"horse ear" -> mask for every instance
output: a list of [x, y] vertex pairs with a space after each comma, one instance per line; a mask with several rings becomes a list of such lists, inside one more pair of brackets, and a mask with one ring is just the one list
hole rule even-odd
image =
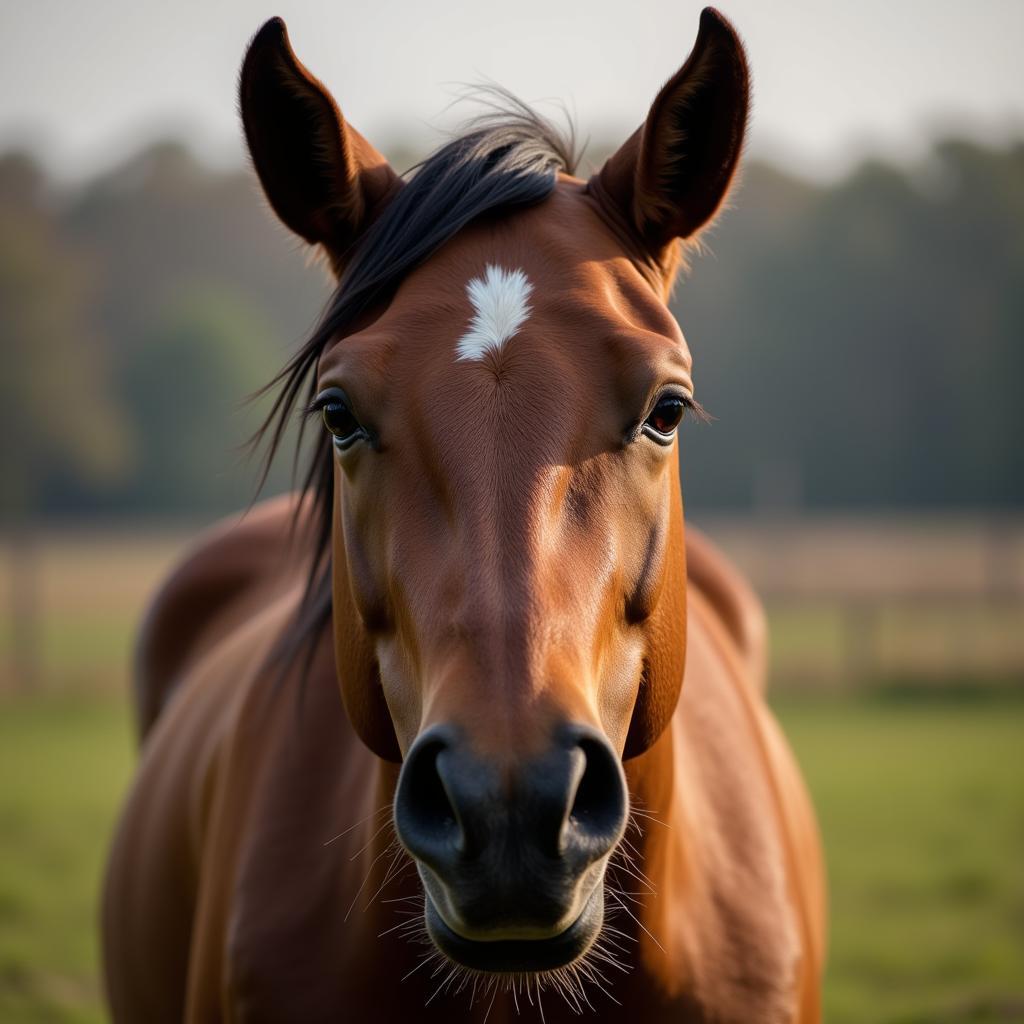
[[311, 244], [324, 246], [337, 272], [342, 268], [345, 254], [400, 187], [402, 181], [379, 152], [344, 121], [330, 93], [300, 62], [292, 50], [284, 21], [276, 17], [265, 23], [251, 42], [242, 66], [239, 85], [240, 110], [249, 151], [267, 199], [284, 224]]
[[644, 124], [607, 162], [591, 186], [599, 198], [615, 205], [644, 244], [658, 257], [674, 239], [692, 237], [713, 218], [726, 196], [741, 154], [749, 107], [749, 77], [743, 46], [729, 22], [711, 7], [701, 13], [698, 36], [687, 62], [660, 91]]

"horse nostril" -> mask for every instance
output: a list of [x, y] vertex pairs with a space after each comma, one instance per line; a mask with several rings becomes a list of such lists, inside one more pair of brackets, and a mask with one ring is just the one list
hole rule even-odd
[[461, 844], [461, 830], [456, 814], [444, 785], [438, 765], [439, 759], [450, 746], [450, 741], [444, 731], [433, 730], [419, 738], [411, 749], [402, 768], [396, 794], [394, 814], [396, 828], [400, 841], [416, 857], [432, 865], [458, 849]]
[[585, 757], [585, 766], [576, 788], [562, 838], [562, 846], [567, 850], [573, 847], [596, 858], [608, 852], [618, 841], [624, 831], [627, 813], [627, 792], [620, 760], [605, 739], [594, 736], [584, 736], [577, 742]]
[[457, 877], [464, 886], [473, 873], [500, 886], [502, 873], [533, 865], [529, 870], [552, 870], [554, 861], [572, 875], [610, 852], [624, 832], [628, 801], [621, 762], [607, 740], [595, 730], [579, 725], [568, 726], [545, 755], [517, 766], [507, 787], [498, 771], [462, 743], [453, 727], [446, 724], [432, 727], [412, 744], [401, 770], [393, 809], [397, 836], [408, 851], [449, 883]]

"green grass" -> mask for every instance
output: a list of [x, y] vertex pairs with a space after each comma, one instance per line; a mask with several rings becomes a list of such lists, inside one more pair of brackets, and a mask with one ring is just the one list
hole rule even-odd
[[777, 710], [808, 778], [823, 829], [830, 878], [831, 932], [825, 1020], [835, 1024], [1024, 1021], [1024, 700], [1007, 696], [984, 700], [851, 698], [828, 700], [790, 699], [777, 701]]
[[[109, 689], [125, 677], [138, 626], [128, 617], [115, 617], [105, 610], [92, 613], [75, 611], [74, 617], [63, 619], [52, 615], [43, 623], [39, 640], [41, 657], [40, 674], [53, 689], [73, 692], [86, 682], [95, 681], [94, 689]], [[9, 640], [0, 633], [0, 656], [5, 656], [10, 648]]]
[[0, 703], [0, 1022], [99, 1021], [104, 1020], [97, 965], [97, 896], [108, 837], [132, 761], [130, 732], [126, 707], [110, 699], [64, 698]]
[[[825, 1019], [832, 1024], [938, 1024], [1024, 1019], [1024, 700], [995, 695], [983, 700], [786, 697], [776, 704], [810, 781], [822, 823], [830, 871], [832, 918]], [[97, 963], [96, 896], [111, 825], [133, 761], [127, 710], [114, 699], [53, 697], [0, 702], [0, 1022], [97, 1021], [103, 1018]]]

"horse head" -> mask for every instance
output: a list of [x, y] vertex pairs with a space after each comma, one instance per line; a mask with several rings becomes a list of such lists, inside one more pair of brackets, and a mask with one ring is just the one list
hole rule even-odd
[[658, 94], [643, 125], [588, 182], [573, 176], [572, 157], [551, 127], [523, 107], [479, 125], [442, 148], [406, 180], [344, 120], [329, 92], [295, 58], [282, 21], [270, 21], [253, 39], [241, 75], [241, 109], [251, 156], [269, 202], [285, 225], [323, 252], [339, 284], [319, 327], [282, 376], [284, 414], [308, 388], [309, 410], [323, 421], [310, 476], [321, 521], [324, 553], [305, 605], [313, 619], [330, 614], [341, 694], [356, 732], [381, 758], [402, 763], [394, 804], [396, 830], [424, 882], [426, 926], [434, 943], [458, 964], [490, 971], [551, 971], [584, 955], [603, 926], [605, 868], [625, 829], [630, 806], [622, 760], [644, 753], [664, 731], [677, 705], [685, 661], [685, 565], [677, 448], [679, 423], [695, 404], [690, 352], [666, 303], [684, 248], [710, 222], [726, 196], [743, 145], [749, 82], [741, 43], [726, 20], [709, 8], [689, 58]]

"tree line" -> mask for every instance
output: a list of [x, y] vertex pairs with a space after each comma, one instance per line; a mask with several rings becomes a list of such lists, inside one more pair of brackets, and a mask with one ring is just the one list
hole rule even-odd
[[[680, 449], [688, 507], [743, 510], [1019, 508], [1024, 502], [1024, 408], [1019, 397], [1024, 366], [1024, 143], [1002, 149], [950, 139], [936, 144], [928, 160], [912, 169], [870, 160], [835, 185], [815, 185], [762, 162], [749, 161], [741, 188], [674, 295], [673, 307], [693, 351], [698, 396], [714, 420], [684, 427]], [[0, 155], [0, 430], [0, 499], [7, 519], [205, 518], [241, 506], [251, 498], [256, 469], [240, 449], [266, 407], [244, 399], [267, 382], [311, 326], [330, 289], [325, 275], [273, 220], [248, 173], [205, 168], [180, 143], [163, 143], [73, 189], [59, 189], [30, 154]], [[271, 474], [270, 491], [290, 486], [287, 460]]]

